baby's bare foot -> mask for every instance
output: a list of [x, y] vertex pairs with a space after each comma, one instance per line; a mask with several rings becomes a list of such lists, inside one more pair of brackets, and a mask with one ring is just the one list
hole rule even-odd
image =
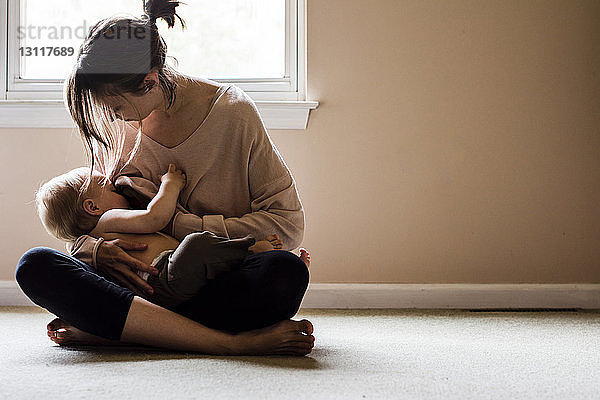
[[277, 234], [267, 236], [263, 241], [258, 241], [252, 246], [247, 248], [255, 254], [261, 252], [276, 250], [282, 250], [283, 244], [282, 240], [278, 236]]
[[270, 251], [275, 250], [275, 249], [271, 243], [271, 242], [264, 240], [262, 241], [257, 241], [254, 245], [249, 247], [248, 250], [252, 252], [254, 254], [262, 252]]
[[308, 251], [304, 248], [300, 248], [300, 257], [305, 263], [308, 269], [309, 266], [310, 268], [310, 255]]
[[282, 241], [278, 236], [277, 234], [273, 234], [266, 237], [265, 240], [271, 242], [271, 243], [275, 249], [282, 249], [283, 242]]
[[47, 334], [53, 342], [61, 346], [86, 345], [114, 345], [120, 342], [118, 341], [114, 341], [93, 335], [78, 329], [58, 318], [56, 318], [47, 325]]

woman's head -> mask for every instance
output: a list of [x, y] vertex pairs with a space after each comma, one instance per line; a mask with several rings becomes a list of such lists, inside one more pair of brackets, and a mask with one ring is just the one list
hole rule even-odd
[[44, 226], [49, 233], [61, 240], [72, 241], [84, 234], [88, 233], [94, 228], [102, 214], [110, 209], [121, 208], [130, 208], [127, 200], [117, 192], [112, 184], [106, 177], [95, 171], [90, 175], [90, 169], [86, 167], [81, 167], [56, 177], [43, 184], [36, 193], [36, 201], [38, 214]]
[[160, 18], [166, 21], [169, 27], [174, 27], [176, 16], [185, 28], [185, 23], [175, 12], [175, 8], [179, 5], [179, 1], [167, 0], [145, 0], [144, 5], [144, 15], [139, 18], [123, 16], [115, 16], [101, 20], [91, 27], [85, 40], [79, 50], [76, 63], [70, 75], [65, 82], [65, 101], [73, 118], [78, 126], [93, 166], [94, 158], [94, 149], [93, 142], [97, 142], [103, 149], [113, 151], [112, 157], [109, 162], [115, 165], [117, 160], [112, 159], [121, 155], [114, 153], [121, 147], [122, 135], [115, 132], [112, 122], [115, 118], [141, 121], [155, 109], [171, 107], [175, 100], [175, 91], [178, 73], [165, 63], [167, 50], [166, 44], [158, 32], [156, 20]]

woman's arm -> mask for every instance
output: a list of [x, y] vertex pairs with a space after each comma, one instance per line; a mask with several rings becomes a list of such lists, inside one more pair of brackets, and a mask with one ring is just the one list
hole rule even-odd
[[87, 235], [85, 235], [77, 239], [77, 243], [86, 241], [90, 244], [80, 244], [80, 252], [83, 248], [87, 256], [88, 252], [87, 248], [93, 245], [93, 262], [87, 262], [71, 253], [72, 256], [90, 265], [102, 276], [131, 290], [139, 296], [145, 296], [141, 291], [143, 290], [152, 295], [153, 290], [151, 286], [133, 271], [137, 270], [147, 272], [154, 275], [158, 274], [157, 269], [129, 255], [126, 251], [145, 251], [148, 244], [117, 239], [106, 241], [102, 238], [98, 239]]
[[[248, 179], [251, 212], [242, 216], [226, 218], [222, 215], [205, 215], [200, 217], [192, 214], [177, 212], [165, 232], [180, 240], [191, 232], [206, 230], [226, 238], [239, 238], [250, 234], [260, 241], [269, 234], [277, 233], [283, 242], [285, 250], [292, 250], [302, 243], [304, 228], [304, 211], [292, 175], [275, 146], [270, 140], [263, 122], [254, 103], [244, 92], [245, 99], [236, 103], [236, 119], [244, 123], [237, 128], [243, 136], [243, 144], [249, 152], [248, 167]], [[239, 160], [242, 164], [245, 160]]]
[[179, 240], [183, 239], [189, 233], [201, 231], [210, 231], [219, 236], [230, 238], [239, 238], [250, 234], [258, 240], [262, 240], [269, 235], [277, 233], [282, 241], [284, 250], [293, 250], [302, 243], [304, 228], [304, 212], [293, 181], [290, 177], [275, 181], [261, 189], [262, 194], [253, 199], [251, 204], [252, 212], [240, 217], [234, 217], [226, 218], [222, 215], [205, 215], [201, 217], [188, 213], [177, 211], [174, 217], [165, 232]]

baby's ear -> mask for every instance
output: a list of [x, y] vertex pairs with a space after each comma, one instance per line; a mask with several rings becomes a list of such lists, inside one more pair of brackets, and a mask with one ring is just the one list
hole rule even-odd
[[102, 215], [103, 213], [97, 205], [93, 199], [87, 199], [84, 200], [82, 205], [85, 212], [89, 214], [89, 215], [96, 216]]

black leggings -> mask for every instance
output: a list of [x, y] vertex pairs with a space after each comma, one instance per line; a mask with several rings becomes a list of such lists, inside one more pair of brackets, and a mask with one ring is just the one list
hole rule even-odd
[[[241, 269], [220, 274], [201, 289], [195, 297], [177, 307], [174, 311], [208, 327], [235, 333], [265, 327], [294, 316], [299, 308], [309, 282], [309, 272], [304, 262], [292, 252], [275, 250], [251, 255], [245, 258]], [[111, 340], [119, 340], [135, 293], [99, 275], [88, 265], [70, 256], [46, 247], [36, 247], [26, 252], [19, 261], [15, 275], [17, 281], [22, 290], [32, 301], [80, 330]]]

